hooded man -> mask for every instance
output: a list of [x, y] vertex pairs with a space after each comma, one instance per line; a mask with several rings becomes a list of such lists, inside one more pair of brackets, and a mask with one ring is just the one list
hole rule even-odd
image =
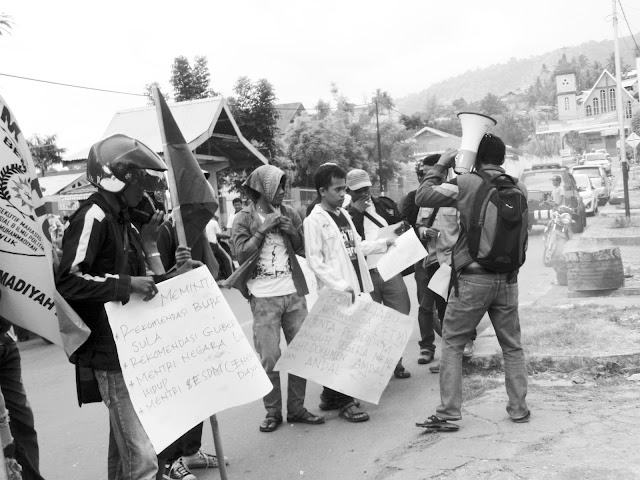
[[[286, 177], [283, 171], [273, 165], [265, 165], [258, 168], [248, 177], [243, 186], [252, 203], [237, 213], [233, 225], [233, 235], [232, 240], [240, 267], [223, 285], [237, 287], [249, 300], [254, 319], [254, 344], [263, 366], [273, 386], [273, 390], [263, 398], [267, 414], [259, 429], [263, 432], [273, 432], [283, 422], [280, 373], [273, 370], [281, 354], [280, 345], [280, 329], [284, 332], [287, 345], [294, 338], [307, 315], [306, 295], [308, 291], [304, 275], [295, 255], [304, 252], [304, 239], [300, 217], [293, 208], [282, 204], [286, 182]], [[306, 379], [289, 373], [287, 407], [287, 421], [321, 425], [325, 421], [324, 417], [314, 415], [304, 407]]]

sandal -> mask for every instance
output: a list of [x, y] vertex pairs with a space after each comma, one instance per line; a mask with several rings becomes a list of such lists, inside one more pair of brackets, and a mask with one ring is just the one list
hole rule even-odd
[[425, 428], [429, 429], [433, 431], [441, 431], [446, 432], [459, 430], [459, 426], [441, 419], [434, 415], [423, 422], [414, 424], [418, 427]]
[[352, 409], [358, 408], [355, 401], [351, 401], [339, 408], [339, 416], [345, 419], [350, 422], [355, 423], [363, 422], [368, 421], [370, 417], [367, 412], [361, 411], [353, 411]]
[[[326, 411], [335, 410], [339, 410], [341, 407], [341, 405], [334, 401], [327, 400], [326, 398], [321, 395], [320, 396], [321, 402], [319, 405], [320, 410]], [[360, 407], [360, 403], [359, 401], [354, 399], [353, 402], [354, 402], [356, 407]]]
[[258, 429], [262, 432], [274, 432], [283, 421], [282, 415], [274, 413], [268, 413]]
[[293, 415], [287, 415], [287, 423], [302, 423], [314, 425], [322, 424], [326, 421], [324, 417], [315, 415], [305, 409]]
[[531, 413], [529, 409], [526, 414], [524, 416], [517, 418], [511, 418], [512, 422], [517, 423], [524, 423], [529, 422], [531, 414]]
[[398, 364], [395, 368], [394, 373], [395, 378], [403, 379], [410, 378], [411, 375], [410, 372], [405, 369], [402, 364]]

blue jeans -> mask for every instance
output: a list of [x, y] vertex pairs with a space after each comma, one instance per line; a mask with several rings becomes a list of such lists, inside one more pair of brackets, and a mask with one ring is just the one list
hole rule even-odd
[[108, 480], [155, 480], [158, 469], [157, 455], [137, 415], [133, 406], [121, 372], [112, 371], [94, 370], [103, 401], [109, 410], [110, 429], [109, 440], [108, 467]]
[[23, 469], [22, 475], [24, 480], [39, 480], [43, 478], [39, 471], [39, 448], [33, 413], [27, 398], [21, 375], [21, 357], [17, 346], [15, 342], [0, 344], [0, 386], [10, 418], [9, 427], [15, 443], [15, 458]]
[[[306, 299], [295, 293], [287, 295], [271, 297], [250, 297], [250, 305], [254, 319], [253, 331], [254, 335], [254, 344], [264, 369], [272, 384], [273, 388], [263, 399], [265, 408], [268, 413], [282, 415], [282, 397], [280, 383], [280, 372], [272, 370], [281, 355], [280, 344], [280, 330], [282, 329], [287, 345], [290, 343], [299, 330], [307, 314]], [[288, 380], [287, 411], [289, 415], [295, 415], [304, 409], [304, 403], [306, 387], [306, 379], [289, 373]]]
[[462, 356], [465, 344], [472, 336], [484, 313], [488, 312], [503, 353], [505, 376], [505, 384], [508, 397], [507, 411], [511, 418], [519, 418], [527, 415], [528, 409], [525, 398], [527, 393], [527, 375], [524, 352], [521, 345], [521, 336], [518, 312], [518, 287], [516, 274], [486, 272], [469, 274], [463, 272], [459, 278], [459, 296], [455, 296], [453, 290], [448, 303], [443, 326], [443, 336], [442, 355], [440, 367], [440, 385], [441, 405], [436, 408], [438, 418], [449, 420], [457, 420], [461, 419], [462, 393]]

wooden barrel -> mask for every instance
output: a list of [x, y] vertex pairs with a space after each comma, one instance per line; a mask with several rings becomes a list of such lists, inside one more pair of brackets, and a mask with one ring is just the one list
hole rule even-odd
[[621, 253], [619, 248], [604, 248], [565, 252], [565, 257], [567, 264], [567, 273], [568, 289], [572, 291], [607, 290], [620, 288], [624, 286], [624, 271], [622, 262]]

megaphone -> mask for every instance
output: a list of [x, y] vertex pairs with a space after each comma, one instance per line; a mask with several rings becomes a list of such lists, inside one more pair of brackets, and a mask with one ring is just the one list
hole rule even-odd
[[472, 112], [460, 112], [457, 115], [461, 122], [462, 130], [462, 143], [458, 153], [455, 159], [455, 166], [454, 170], [456, 174], [460, 174], [469, 173], [474, 165], [479, 145], [483, 137], [488, 131], [489, 128], [497, 124], [496, 120], [486, 115]]

